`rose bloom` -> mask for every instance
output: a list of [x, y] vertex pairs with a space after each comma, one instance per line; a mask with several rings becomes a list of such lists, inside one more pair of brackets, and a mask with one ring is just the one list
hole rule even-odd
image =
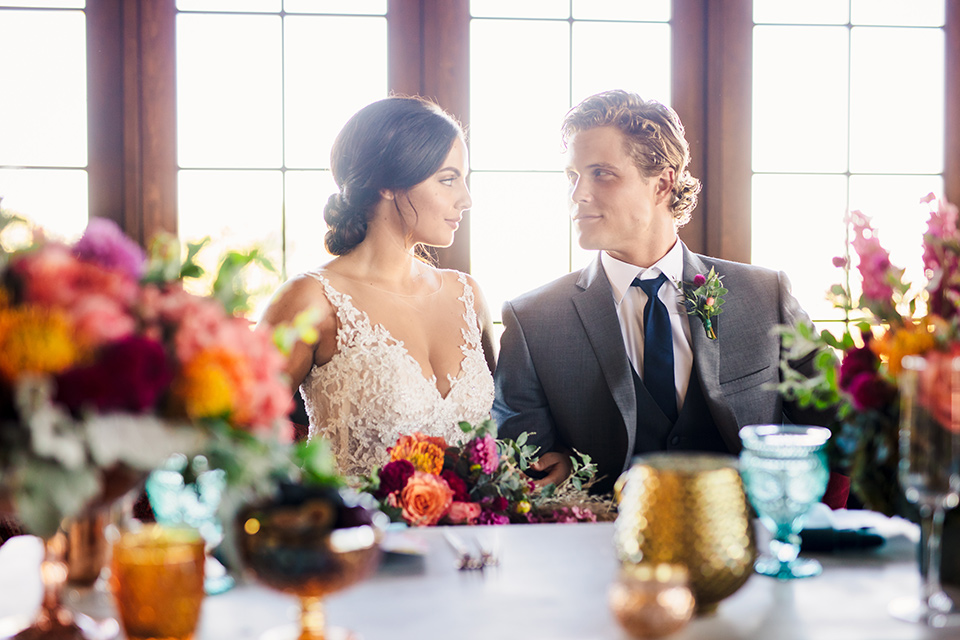
[[954, 345], [950, 352], [930, 352], [925, 356], [926, 362], [926, 368], [919, 373], [917, 399], [920, 404], [926, 408], [937, 422], [948, 430], [955, 432], [960, 432], [960, 417], [954, 408], [954, 390], [960, 382], [960, 373], [953, 370], [954, 360], [960, 356], [960, 345]]
[[453, 501], [444, 519], [451, 524], [476, 524], [482, 510], [478, 503], [459, 501]]
[[417, 471], [410, 478], [400, 494], [399, 504], [402, 508], [402, 516], [409, 523], [416, 526], [429, 526], [434, 525], [448, 512], [453, 500], [453, 492], [442, 478], [428, 473]]
[[469, 491], [466, 482], [451, 469], [444, 469], [439, 476], [443, 478], [454, 493], [454, 501], [469, 501]]
[[379, 474], [380, 485], [375, 495], [381, 499], [386, 496], [401, 490], [415, 471], [413, 464], [407, 460], [396, 460], [388, 463], [380, 469]]

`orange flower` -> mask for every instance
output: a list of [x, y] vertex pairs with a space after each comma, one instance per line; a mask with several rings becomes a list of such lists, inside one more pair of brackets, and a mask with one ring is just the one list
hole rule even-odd
[[423, 472], [415, 471], [400, 493], [399, 505], [402, 509], [402, 516], [410, 524], [417, 526], [431, 526], [436, 524], [449, 510], [453, 501], [453, 492], [445, 481], [438, 476]]
[[925, 353], [934, 347], [935, 341], [933, 330], [934, 326], [928, 318], [923, 318], [916, 324], [909, 324], [896, 330], [887, 331], [883, 336], [876, 340], [871, 341], [871, 349], [880, 357], [888, 361], [889, 372], [894, 376], [898, 375], [902, 369], [901, 362], [904, 356]]
[[391, 461], [404, 459], [410, 461], [417, 471], [437, 475], [442, 471], [445, 451], [448, 445], [443, 438], [428, 436], [420, 432], [416, 432], [412, 435], [404, 435], [399, 438], [397, 444], [390, 449]]
[[72, 366], [82, 357], [82, 348], [76, 343], [73, 327], [63, 313], [54, 309], [44, 309], [32, 306], [0, 310], [0, 375], [9, 380], [15, 380], [24, 373], [41, 374], [59, 374]]
[[[210, 348], [202, 351], [185, 365], [178, 380], [174, 383], [173, 392], [183, 402], [187, 415], [193, 418], [217, 417], [230, 415], [242, 408], [241, 399], [250, 387], [252, 377], [247, 360], [230, 350], [221, 348]], [[245, 421], [246, 415], [230, 416], [240, 422]]]

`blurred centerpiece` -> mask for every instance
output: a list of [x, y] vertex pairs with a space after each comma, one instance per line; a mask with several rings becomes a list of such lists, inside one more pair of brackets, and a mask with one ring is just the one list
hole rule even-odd
[[[181, 263], [179, 242], [174, 238], [158, 238], [149, 257], [110, 220], [93, 218], [80, 240], [72, 245], [46, 238], [41, 230], [30, 229], [24, 246], [14, 249], [0, 246], [0, 488], [0, 508], [13, 512], [27, 530], [48, 542], [45, 564], [61, 565], [63, 544], [53, 544], [64, 521], [108, 504], [138, 485], [172, 453], [203, 454], [237, 486], [253, 484], [262, 470], [275, 468], [284, 455], [280, 444], [289, 428], [290, 391], [282, 371], [284, 361], [268, 333], [252, 330], [249, 321], [232, 314], [235, 297], [226, 283], [211, 298], [188, 294], [182, 279], [199, 274], [193, 259], [197, 245]], [[23, 634], [57, 633], [68, 637], [80, 634], [59, 602], [60, 583], [45, 584], [44, 603], [35, 625]], [[27, 226], [23, 219], [1, 215], [0, 234], [10, 225]], [[44, 579], [59, 576], [61, 571], [44, 571]]]
[[[960, 353], [960, 231], [957, 207], [928, 193], [920, 202], [930, 205], [930, 216], [922, 241], [922, 260], [926, 282], [912, 283], [904, 281], [904, 269], [893, 264], [869, 217], [856, 210], [847, 219], [850, 238], [846, 255], [834, 258], [834, 265], [842, 270], [842, 283], [833, 285], [828, 295], [845, 315], [844, 329], [839, 337], [826, 330], [818, 334], [805, 327], [784, 330], [784, 343], [788, 348], [781, 366], [784, 381], [779, 389], [786, 399], [836, 412], [836, 419], [831, 428], [834, 434], [826, 450], [832, 469], [850, 477], [852, 494], [868, 509], [918, 520], [918, 509], [905, 499], [905, 492], [898, 478], [901, 444], [901, 392], [904, 357], [913, 356], [947, 362]], [[960, 584], [960, 544], [948, 542], [960, 538], [960, 519], [947, 520], [943, 550], [943, 580]], [[815, 362], [820, 374], [808, 380], [791, 369], [788, 361], [819, 350]], [[850, 248], [856, 253], [861, 292], [856, 298], [851, 282], [853, 264]]]

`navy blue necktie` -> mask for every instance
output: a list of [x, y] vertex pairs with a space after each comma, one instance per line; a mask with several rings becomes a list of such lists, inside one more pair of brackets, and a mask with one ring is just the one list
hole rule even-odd
[[676, 397], [673, 340], [669, 312], [658, 296], [659, 289], [667, 280], [667, 276], [662, 273], [658, 278], [645, 280], [635, 279], [632, 284], [641, 288], [648, 298], [644, 309], [644, 341], [643, 384], [670, 422], [675, 422], [678, 416]]

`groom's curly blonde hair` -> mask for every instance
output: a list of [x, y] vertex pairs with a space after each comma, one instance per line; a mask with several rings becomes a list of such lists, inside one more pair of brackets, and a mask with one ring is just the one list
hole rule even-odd
[[633, 158], [642, 176], [646, 178], [657, 176], [666, 168], [673, 168], [675, 173], [671, 206], [677, 228], [689, 222], [701, 187], [700, 181], [689, 173], [690, 156], [688, 144], [684, 136], [684, 128], [675, 110], [654, 100], [645, 100], [635, 93], [619, 90], [611, 90], [588, 97], [566, 114], [562, 127], [562, 136], [565, 147], [575, 133], [603, 126], [615, 126], [625, 135], [627, 153]]

